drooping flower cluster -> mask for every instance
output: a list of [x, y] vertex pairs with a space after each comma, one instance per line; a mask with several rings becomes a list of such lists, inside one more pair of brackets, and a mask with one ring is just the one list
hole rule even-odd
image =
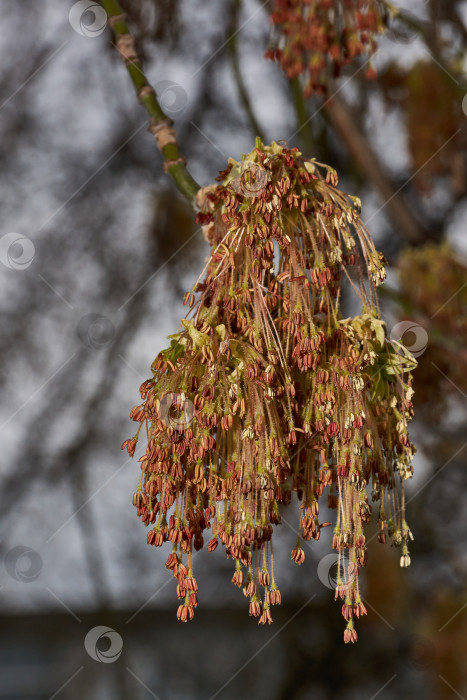
[[[362, 56], [370, 57], [376, 49], [376, 35], [385, 31], [392, 8], [383, 0], [276, 0], [270, 18], [275, 30], [272, 39], [272, 44], [266, 53], [266, 57], [277, 60], [288, 78], [294, 78], [304, 74], [305, 78], [304, 96], [309, 97], [313, 94], [325, 94], [330, 79], [338, 78], [345, 66]], [[368, 65], [366, 72], [369, 78], [375, 75], [374, 69]]]
[[[322, 528], [332, 524], [319, 518], [322, 498], [337, 511], [332, 545], [339, 555], [336, 597], [342, 598], [346, 641], [356, 641], [354, 618], [366, 612], [359, 593], [359, 569], [366, 561], [365, 528], [372, 514], [366, 487], [378, 505], [378, 539], [402, 546], [401, 565], [409, 565], [408, 542], [411, 536], [404, 514], [404, 481], [411, 476], [413, 448], [407, 436], [407, 424], [412, 416], [411, 368], [416, 365], [408, 352], [386, 341], [384, 323], [379, 317], [374, 288], [384, 280], [383, 260], [359, 218], [359, 201], [338, 190], [336, 172], [324, 165], [303, 159], [299, 151], [277, 143], [264, 147], [259, 140], [255, 149], [239, 163], [232, 160], [220, 178], [221, 184], [200, 191], [201, 212], [198, 217], [213, 248], [205, 270], [185, 301], [191, 310], [178, 333], [171, 337], [171, 346], [158, 355], [152, 367], [153, 376], [141, 385], [142, 404], [132, 408], [131, 417], [141, 425], [135, 437], [123, 443], [133, 455], [142, 425], [146, 425], [148, 445], [140, 460], [142, 475], [133, 501], [144, 524], [150, 526], [147, 543], [158, 546], [169, 540], [173, 548], [166, 565], [176, 577], [180, 620], [192, 619], [197, 601], [191, 554], [205, 545], [212, 552], [221, 542], [235, 565], [233, 581], [250, 601], [249, 612], [263, 623], [272, 622], [271, 607], [281, 602], [273, 565], [272, 527], [281, 522], [281, 509], [292, 503], [299, 511], [298, 539], [290, 557], [299, 565], [306, 559], [302, 540], [319, 539]], [[363, 311], [355, 318], [343, 318], [340, 309], [343, 279], [360, 297]]]

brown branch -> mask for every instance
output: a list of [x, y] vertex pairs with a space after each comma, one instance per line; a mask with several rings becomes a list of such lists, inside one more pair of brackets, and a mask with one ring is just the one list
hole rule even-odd
[[411, 211], [403, 196], [390, 181], [380, 164], [377, 156], [358, 127], [352, 111], [343, 100], [335, 96], [326, 104], [325, 113], [335, 130], [346, 146], [351, 156], [362, 173], [366, 178], [378, 191], [382, 197], [389, 215], [398, 230], [400, 236], [412, 244], [420, 244], [430, 237], [429, 232], [424, 230]]
[[237, 38], [239, 31], [239, 17], [241, 9], [242, 0], [232, 0], [230, 12], [230, 17], [227, 30], [228, 34], [228, 47], [235, 81], [240, 100], [245, 111], [251, 129], [254, 135], [259, 137], [264, 140], [263, 132], [253, 109], [246, 85], [243, 76], [238, 53]]

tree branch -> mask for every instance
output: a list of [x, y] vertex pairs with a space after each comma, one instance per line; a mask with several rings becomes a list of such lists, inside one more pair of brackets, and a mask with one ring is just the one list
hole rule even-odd
[[[417, 33], [424, 42], [432, 56], [444, 72], [452, 77], [457, 76], [453, 79], [458, 84], [457, 78], [462, 79], [462, 75], [456, 67], [446, 63], [445, 59], [441, 52], [439, 43], [435, 31], [436, 22], [427, 22], [419, 19], [407, 11], [400, 11], [397, 15], [397, 19], [409, 29]], [[465, 44], [467, 38], [467, 31], [457, 7], [450, 6], [442, 9], [446, 12], [446, 18], [460, 34]]]
[[344, 142], [351, 156], [368, 181], [377, 189], [385, 201], [385, 205], [392, 220], [397, 227], [402, 238], [415, 245], [422, 243], [432, 236], [429, 232], [424, 230], [413, 214], [401, 193], [395, 189], [380, 165], [378, 158], [369, 145], [367, 141], [356, 125], [352, 112], [345, 102], [335, 95], [326, 105], [325, 112], [335, 130]]
[[234, 77], [241, 102], [249, 121], [250, 127], [254, 134], [264, 140], [263, 132], [254, 112], [251, 103], [241, 70], [237, 48], [238, 22], [239, 15], [241, 8], [242, 0], [232, 0], [230, 20], [228, 28], [228, 47], [230, 55]]
[[306, 101], [303, 94], [303, 89], [298, 77], [290, 78], [289, 82], [293, 99], [293, 103], [297, 120], [297, 125], [303, 145], [303, 149], [309, 157], [312, 153], [314, 148], [312, 130], [312, 123], [309, 117]]
[[164, 113], [159, 103], [154, 89], [149, 83], [141, 67], [139, 58], [136, 52], [134, 38], [130, 33], [126, 20], [126, 16], [117, 0], [100, 0], [107, 14], [110, 25], [115, 35], [116, 47], [122, 58], [135, 88], [139, 100], [145, 109], [150, 119], [149, 131], [154, 135], [159, 149], [164, 160], [164, 170], [171, 175], [180, 192], [194, 203], [196, 194], [200, 187], [193, 178], [186, 168], [186, 162], [180, 152], [172, 120]]

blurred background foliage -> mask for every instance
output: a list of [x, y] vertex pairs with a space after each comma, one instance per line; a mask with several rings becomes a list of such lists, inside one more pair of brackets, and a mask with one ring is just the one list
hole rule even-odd
[[[130, 503], [139, 468], [118, 449], [131, 430], [128, 414], [151, 363], [183, 316], [182, 298], [201, 271], [208, 248], [189, 208], [163, 173], [160, 158], [107, 30], [90, 38], [73, 30], [67, 17], [72, 2], [24, 0], [3, 5], [0, 122], [0, 175], [2, 196], [0, 381], [2, 385], [1, 536], [1, 587], [0, 698], [116, 698], [177, 697], [380, 698], [415, 697], [448, 699], [467, 696], [465, 608], [466, 573], [465, 439], [466, 349], [467, 103], [465, 73], [467, 2], [431, 0], [396, 3], [402, 12], [378, 43], [376, 80], [368, 81], [351, 66], [329, 91], [333, 99], [303, 99], [297, 82], [289, 83], [275, 64], [264, 60], [270, 33], [268, 17], [273, 3], [253, 0], [214, 2], [170, 0], [122, 0], [147, 73], [167, 113], [176, 121], [179, 139], [193, 175], [203, 186], [212, 182], [229, 158], [251, 151], [257, 132], [267, 141], [282, 139], [338, 169], [342, 188], [363, 200], [363, 218], [389, 263], [389, 276], [380, 299], [389, 331], [403, 320], [425, 329], [428, 340], [415, 374], [415, 418], [411, 433], [419, 450], [408, 495], [409, 520], [415, 536], [410, 570], [399, 570], [396, 553], [373, 542], [370, 546], [365, 599], [370, 613], [360, 626], [359, 643], [349, 650], [341, 641], [340, 612], [332, 603], [333, 593], [317, 576], [317, 564], [330, 548], [326, 537], [314, 545], [300, 570], [288, 560], [295, 528], [283, 521], [277, 566], [284, 603], [276, 624], [265, 630], [235, 611], [242, 602], [229, 582], [232, 569], [220, 556], [199, 553], [200, 609], [192, 626], [176, 624], [174, 586], [163, 566], [166, 553], [150, 549]], [[124, 653], [118, 663], [98, 664], [86, 654], [83, 641], [88, 628], [105, 623], [123, 635]], [[7, 554], [20, 545], [40, 553], [40, 572], [27, 580], [28, 557], [19, 558], [12, 575]], [[32, 241], [35, 258], [18, 270], [22, 246], [16, 242], [5, 254], [5, 236], [12, 231]]]

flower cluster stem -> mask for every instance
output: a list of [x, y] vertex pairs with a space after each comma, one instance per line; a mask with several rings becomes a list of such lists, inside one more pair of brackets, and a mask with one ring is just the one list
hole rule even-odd
[[311, 124], [312, 117], [309, 116], [306, 101], [303, 95], [303, 91], [298, 77], [294, 77], [289, 80], [297, 122], [297, 131], [296, 133], [300, 135], [306, 155], [309, 156], [313, 151], [313, 138]]

